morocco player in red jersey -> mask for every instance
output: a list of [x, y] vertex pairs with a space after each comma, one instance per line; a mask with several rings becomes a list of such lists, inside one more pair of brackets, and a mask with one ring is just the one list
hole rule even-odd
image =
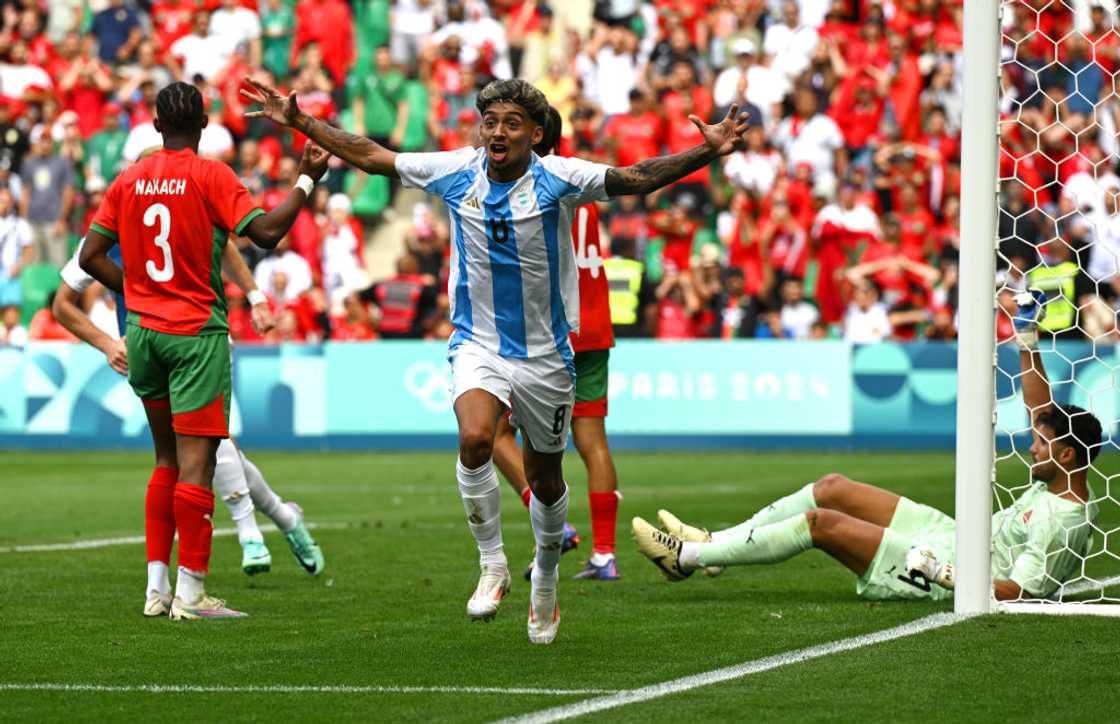
[[[573, 441], [588, 472], [589, 499], [593, 537], [593, 552], [583, 571], [576, 575], [576, 579], [615, 580], [619, 578], [614, 552], [618, 501], [617, 478], [605, 431], [607, 408], [609, 349], [615, 345], [608, 298], [609, 289], [602, 263], [606, 256], [600, 246], [598, 209], [594, 202], [577, 207], [572, 227], [572, 236], [579, 273], [580, 334], [571, 336], [576, 374], [576, 401], [573, 409], [571, 426]], [[529, 488], [514, 430], [504, 421], [494, 444], [494, 460], [511, 485], [518, 491], [525, 506], [529, 505]], [[533, 149], [539, 154], [547, 156], [559, 142], [562, 121], [558, 112], [551, 107], [544, 139]], [[574, 548], [578, 541], [575, 530], [566, 524], [562, 551]]]
[[[300, 168], [303, 177], [281, 205], [267, 214], [255, 206], [249, 193], [227, 165], [196, 156], [201, 133], [207, 122], [201, 94], [193, 85], [177, 82], [166, 87], [157, 95], [155, 126], [163, 138], [163, 149], [135, 164], [115, 179], [91, 225], [78, 260], [82, 269], [113, 291], [124, 294], [127, 311], [129, 383], [144, 403], [156, 451], [156, 464], [146, 496], [146, 532], [149, 578], [144, 614], [153, 617], [170, 612], [171, 619], [226, 618], [244, 616], [206, 593], [202, 584], [209, 567], [214, 499], [211, 487], [219, 441], [227, 437], [231, 376], [226, 305], [220, 273], [222, 253], [230, 233], [246, 236], [260, 247], [273, 248], [289, 230], [315, 181], [325, 172], [329, 154], [313, 146], [305, 151]], [[170, 553], [176, 528], [179, 534], [178, 580], [172, 601], [168, 573]], [[125, 272], [106, 256], [112, 244], [119, 243]]]

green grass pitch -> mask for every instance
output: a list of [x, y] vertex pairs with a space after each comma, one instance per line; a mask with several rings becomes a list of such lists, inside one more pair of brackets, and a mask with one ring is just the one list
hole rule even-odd
[[[561, 695], [457, 692], [177, 693], [14, 690], [11, 684], [406, 687], [517, 687], [619, 690], [642, 686], [895, 626], [951, 607], [917, 603], [869, 603], [854, 596], [854, 577], [817, 550], [779, 566], [731, 570], [722, 577], [669, 584], [634, 551], [628, 519], [666, 508], [709, 528], [736, 523], [766, 503], [827, 472], [839, 471], [951, 511], [954, 463], [950, 454], [738, 454], [728, 453], [618, 454], [623, 498], [620, 508], [618, 582], [561, 582], [561, 634], [551, 647], [533, 647], [525, 639], [528, 584], [515, 574], [513, 590], [493, 624], [470, 624], [464, 607], [477, 579], [476, 556], [454, 483], [454, 453], [407, 454], [271, 453], [248, 451], [279, 494], [303, 505], [308, 521], [332, 526], [315, 532], [328, 560], [325, 574], [312, 580], [297, 567], [278, 532], [265, 534], [273, 556], [273, 572], [252, 579], [240, 573], [236, 537], [216, 537], [208, 588], [252, 616], [242, 621], [177, 623], [143, 619], [144, 546], [135, 544], [49, 552], [11, 552], [12, 546], [132, 536], [142, 533], [144, 491], [151, 457], [137, 453], [1, 453], [0, 462], [0, 720], [41, 721], [490, 721], [586, 699], [588, 694]], [[1115, 655], [1120, 649], [1118, 620], [1093, 617], [989, 616], [933, 631], [593, 715], [607, 721], [751, 721], [1114, 720]], [[585, 542], [562, 561], [562, 577], [569, 580], [588, 553], [590, 535], [583, 469], [574, 453], [565, 463], [573, 490], [571, 518]], [[505, 490], [503, 531], [512, 567], [519, 573], [532, 551], [528, 516], [512, 492]], [[1108, 506], [1105, 527], [1120, 526], [1120, 510]], [[219, 529], [231, 526], [221, 503], [214, 514]], [[1120, 459], [1100, 461], [1111, 472], [1120, 472]]]

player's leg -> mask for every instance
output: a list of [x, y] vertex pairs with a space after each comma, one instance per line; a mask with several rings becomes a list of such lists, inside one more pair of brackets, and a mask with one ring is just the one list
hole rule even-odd
[[144, 615], [151, 617], [165, 615], [171, 606], [171, 591], [169, 577], [169, 564], [176, 528], [174, 514], [174, 492], [178, 474], [178, 465], [169, 398], [168, 373], [143, 334], [130, 334], [127, 349], [129, 368], [129, 382], [134, 391], [142, 399], [151, 432], [155, 453], [155, 466], [150, 477], [145, 498], [145, 531], [147, 570]]
[[208, 571], [212, 544], [214, 500], [212, 486], [218, 445], [228, 434], [229, 404], [231, 396], [231, 369], [228, 337], [222, 333], [195, 337], [169, 335], [141, 330], [151, 335], [169, 369], [172, 421], [176, 436], [179, 477], [175, 490], [175, 517], [179, 535], [178, 576], [170, 613], [172, 619], [235, 617], [245, 615], [225, 607], [224, 601], [205, 594], [204, 581]]
[[271, 565], [271, 557], [255, 518], [255, 510], [239, 452], [231, 439], [224, 439], [218, 445], [213, 483], [214, 493], [219, 496], [229, 511], [237, 530], [239, 542], [242, 548], [242, 570], [249, 575], [268, 572]]
[[151, 432], [155, 451], [156, 463], [148, 484], [145, 499], [145, 534], [148, 576], [145, 599], [144, 615], [151, 617], [167, 615], [171, 603], [171, 590], [169, 576], [169, 562], [175, 534], [174, 501], [175, 486], [178, 476], [178, 467], [170, 407], [167, 399], [143, 401]]
[[823, 550], [858, 576], [863, 576], [868, 570], [884, 537], [884, 528], [838, 511], [819, 509], [799, 514], [782, 521], [769, 523], [718, 541], [701, 543], [687, 542], [654, 528], [640, 518], [633, 519], [633, 530], [640, 551], [654, 562], [666, 577], [672, 580], [681, 580], [699, 568], [717, 566], [775, 564], [786, 560], [814, 547]]
[[453, 351], [451, 356], [454, 406], [459, 432], [459, 456], [456, 468], [456, 476], [469, 527], [478, 547], [481, 571], [479, 581], [467, 605], [468, 618], [487, 621], [496, 616], [501, 600], [509, 589], [510, 580], [507, 560], [503, 548], [500, 515], [500, 485], [492, 461], [493, 448], [498, 421], [509, 399], [509, 382], [504, 360], [477, 346], [465, 344]]
[[562, 459], [568, 436], [574, 399], [573, 371], [558, 355], [519, 363], [513, 373], [512, 422], [521, 428], [524, 437], [523, 456], [526, 474], [531, 489], [530, 514], [536, 545], [531, 584], [528, 630], [530, 642], [547, 644], [553, 641], [558, 631], [559, 613], [556, 591], [564, 530], [568, 507], [568, 489], [563, 477]]
[[325, 559], [318, 544], [311, 535], [305, 523], [302, 509], [293, 502], [284, 502], [270, 487], [257, 467], [242, 451], [238, 450], [239, 457], [254, 506], [272, 520], [283, 534], [298, 564], [310, 575], [319, 575], [325, 569]]
[[579, 416], [577, 411], [572, 420], [572, 439], [587, 471], [589, 504], [593, 539], [593, 551], [583, 571], [576, 575], [577, 579], [615, 580], [619, 578], [614, 556], [618, 506], [620, 498], [617, 488], [617, 475], [607, 440], [603, 417]]
[[516, 438], [516, 431], [509, 422], [508, 415], [503, 414], [498, 422], [493, 446], [493, 462], [522, 501], [523, 505], [528, 509], [531, 492], [525, 474], [521, 451]]

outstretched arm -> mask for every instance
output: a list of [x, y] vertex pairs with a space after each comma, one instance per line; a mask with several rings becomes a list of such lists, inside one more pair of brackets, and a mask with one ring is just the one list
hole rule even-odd
[[697, 126], [704, 138], [704, 143], [681, 153], [645, 160], [627, 167], [609, 169], [606, 174], [606, 192], [611, 196], [649, 193], [680, 179], [708, 164], [715, 159], [745, 147], [745, 138], [749, 113], [738, 113], [738, 105], [732, 105], [727, 115], [720, 123], [712, 125], [704, 124], [696, 115], [690, 115], [689, 120]]
[[247, 101], [262, 106], [259, 110], [249, 111], [244, 114], [246, 118], [267, 118], [278, 124], [292, 128], [303, 133], [327, 151], [369, 174], [376, 174], [396, 178], [395, 158], [397, 154], [367, 138], [349, 133], [313, 118], [299, 109], [294, 90], [286, 98], [273, 88], [246, 76], [243, 82], [254, 90], [241, 89], [241, 94]]
[[[310, 191], [296, 186], [276, 208], [251, 220], [242, 233], [260, 248], [274, 249], [281, 239], [287, 234], [304, 204]], [[307, 143], [304, 148], [299, 167], [299, 174], [307, 176], [316, 182], [325, 174], [330, 154], [313, 143]]]

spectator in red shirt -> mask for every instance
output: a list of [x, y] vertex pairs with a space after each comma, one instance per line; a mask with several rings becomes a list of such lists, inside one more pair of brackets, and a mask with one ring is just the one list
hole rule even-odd
[[344, 313], [332, 320], [330, 339], [334, 341], [365, 341], [377, 339], [377, 335], [370, 312], [360, 298], [358, 292], [351, 292], [345, 295], [342, 304]]
[[456, 119], [456, 126], [445, 126], [440, 136], [440, 151], [450, 151], [475, 145], [476, 131], [478, 118], [476, 111], [465, 108], [460, 110]]
[[341, 87], [354, 60], [353, 16], [349, 5], [341, 0], [300, 0], [296, 8], [296, 30], [292, 50], [293, 65], [297, 64], [301, 52], [306, 45], [313, 42], [318, 43], [323, 52], [323, 64], [332, 73], [335, 84]]
[[[677, 96], [675, 105], [677, 109], [675, 113], [666, 113], [665, 140], [668, 153], [673, 154], [680, 153], [703, 143], [703, 136], [689, 116], [694, 114], [702, 118], [707, 116], [695, 108], [692, 95], [688, 93]], [[696, 193], [704, 197], [709, 196], [707, 191], [711, 181], [710, 165], [705, 165], [676, 182], [674, 186], [690, 185]]]
[[697, 318], [702, 309], [701, 301], [693, 286], [690, 275], [681, 273], [674, 263], [666, 262], [662, 281], [655, 291], [657, 302], [657, 327], [656, 338], [661, 339], [691, 339], [702, 335], [698, 333]]
[[31, 319], [28, 332], [28, 338], [33, 341], [58, 341], [77, 342], [77, 338], [55, 319], [52, 310], [55, 293], [53, 291], [49, 296], [45, 307], [38, 310]]
[[64, 107], [77, 113], [79, 130], [83, 138], [87, 139], [100, 129], [103, 115], [101, 110], [113, 88], [113, 80], [111, 72], [99, 59], [92, 55], [73, 57], [64, 73], [57, 80]]
[[912, 184], [904, 184], [899, 191], [899, 209], [894, 214], [900, 226], [900, 251], [907, 257], [916, 261], [924, 261], [932, 258], [941, 251], [934, 228], [935, 222], [933, 214], [922, 205], [917, 189]]
[[773, 275], [779, 279], [791, 277], [804, 278], [810, 254], [807, 234], [791, 213], [788, 203], [783, 199], [774, 202], [769, 218], [762, 222], [759, 232], [759, 245], [762, 251], [763, 258], [768, 259]]
[[164, 0], [156, 3], [152, 6], [151, 17], [159, 58], [162, 60], [167, 58], [171, 47], [177, 40], [191, 33], [194, 13], [196, 5], [188, 0]]
[[660, 155], [664, 132], [661, 118], [647, 107], [646, 95], [639, 89], [630, 90], [630, 113], [612, 116], [603, 129], [603, 134], [613, 146], [616, 166], [626, 166]]
[[649, 217], [649, 223], [652, 230], [663, 237], [664, 241], [662, 256], [667, 264], [671, 262], [677, 269], [686, 272], [690, 267], [694, 238], [700, 227], [699, 223], [690, 217], [689, 195], [680, 195], [668, 210], [656, 212]]
[[861, 71], [844, 81], [837, 89], [829, 114], [837, 123], [841, 130], [847, 146], [851, 164], [870, 165], [873, 149], [872, 144], [879, 131], [885, 109], [885, 103], [875, 80], [868, 74]]

